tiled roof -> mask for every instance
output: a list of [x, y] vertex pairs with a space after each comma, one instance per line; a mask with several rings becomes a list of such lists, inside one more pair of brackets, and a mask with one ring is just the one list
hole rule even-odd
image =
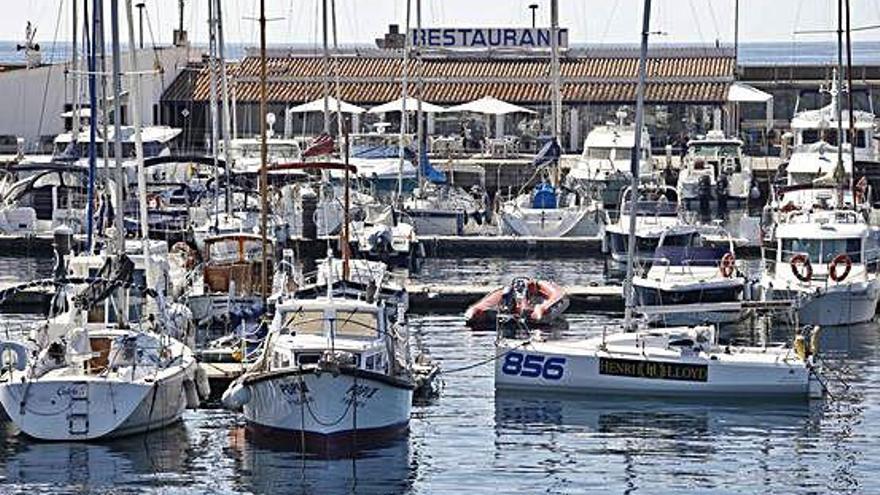
[[[424, 82], [424, 100], [440, 104], [457, 104], [488, 95], [519, 104], [540, 104], [550, 101], [550, 65], [546, 58], [490, 59], [469, 58], [461, 59], [438, 58], [424, 60], [420, 71]], [[729, 83], [733, 81], [734, 59], [728, 56], [655, 57], [649, 61], [646, 100], [650, 102], [723, 102]], [[635, 99], [638, 59], [630, 57], [612, 58], [571, 58], [562, 60], [560, 66], [563, 82], [562, 95], [565, 102], [629, 102]], [[343, 56], [330, 63], [330, 74], [338, 64], [341, 99], [357, 104], [377, 104], [400, 97], [403, 63], [399, 58], [375, 56]], [[319, 98], [322, 93], [322, 80], [328, 71], [322, 58], [313, 56], [291, 56], [268, 58], [269, 101], [274, 102], [299, 103]], [[163, 96], [164, 101], [208, 100], [209, 95], [209, 78], [205, 68], [180, 75]], [[238, 103], [259, 101], [259, 58], [247, 57], [230, 71]], [[410, 94], [417, 95], [416, 85], [412, 82], [417, 70], [415, 61], [410, 61]], [[332, 89], [334, 79], [331, 75], [328, 79]]]

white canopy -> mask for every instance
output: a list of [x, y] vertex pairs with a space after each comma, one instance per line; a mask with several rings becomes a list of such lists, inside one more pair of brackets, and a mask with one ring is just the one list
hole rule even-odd
[[330, 112], [336, 112], [338, 107], [342, 113], [357, 114], [365, 112], [365, 109], [341, 100], [338, 100], [330, 95], [316, 100], [293, 107], [287, 109], [287, 113], [298, 113], [323, 112], [325, 108], [325, 98], [327, 100]]
[[729, 87], [727, 95], [727, 100], [731, 102], [751, 102], [762, 103], [773, 99], [772, 95], [747, 84], [737, 82], [733, 82]]
[[535, 114], [535, 111], [500, 100], [492, 96], [485, 96], [479, 99], [463, 104], [447, 108], [447, 112], [470, 112], [495, 115], [502, 115], [512, 113], [524, 113]]
[[[385, 103], [370, 109], [367, 113], [382, 113], [399, 112], [403, 111], [403, 98], [402, 97], [393, 101]], [[428, 113], [437, 113], [446, 112], [445, 108], [422, 101], [422, 111]], [[416, 112], [418, 108], [418, 100], [415, 98], [407, 97], [406, 102], [406, 112]]]

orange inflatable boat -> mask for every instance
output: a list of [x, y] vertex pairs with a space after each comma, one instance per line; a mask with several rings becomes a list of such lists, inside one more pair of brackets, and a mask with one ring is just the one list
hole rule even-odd
[[524, 278], [515, 278], [509, 286], [500, 287], [486, 295], [481, 300], [469, 307], [465, 313], [466, 324], [470, 327], [476, 329], [486, 329], [495, 328], [498, 315], [507, 315], [521, 318], [530, 326], [548, 325], [560, 316], [569, 307], [569, 299], [564, 289], [553, 282]]

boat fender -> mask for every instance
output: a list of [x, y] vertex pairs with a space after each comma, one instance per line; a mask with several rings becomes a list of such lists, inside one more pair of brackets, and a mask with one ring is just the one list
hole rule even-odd
[[210, 386], [206, 371], [201, 367], [201, 366], [197, 366], [195, 373], [195, 383], [197, 392], [199, 397], [203, 400], [207, 400], [210, 396]]
[[735, 257], [732, 252], [728, 252], [723, 255], [720, 264], [720, 272], [722, 276], [726, 278], [730, 278], [733, 276], [735, 268]]
[[185, 380], [183, 384], [184, 391], [186, 399], [186, 407], [189, 409], [194, 409], [198, 408], [200, 404], [200, 400], [198, 394], [195, 384], [192, 380]]
[[[0, 342], [0, 369], [6, 369], [12, 367], [19, 371], [23, 371], [27, 365], [28, 353], [27, 348], [23, 345], [17, 342], [4, 341], [6, 342]], [[14, 355], [13, 359], [10, 358]]]
[[794, 343], [794, 348], [795, 352], [799, 359], [806, 360], [807, 356], [806, 342], [804, 337], [802, 334], [798, 333], [795, 338]]
[[817, 325], [812, 328], [810, 339], [810, 351], [812, 355], [818, 355], [820, 347], [820, 341], [821, 327]]
[[[846, 253], [841, 253], [834, 258], [829, 265], [829, 275], [832, 280], [836, 282], [841, 282], [848, 276], [852, 268], [852, 259]], [[842, 273], [838, 273], [837, 269], [840, 264], [844, 264], [845, 266]]]
[[227, 408], [233, 410], [238, 410], [251, 400], [251, 393], [249, 387], [237, 382], [231, 385], [223, 394], [221, 398], [222, 405]]
[[[808, 256], [803, 253], [798, 253], [791, 258], [790, 263], [793, 275], [802, 282], [809, 282], [812, 278], [813, 270]], [[803, 270], [799, 267], [803, 265]]]

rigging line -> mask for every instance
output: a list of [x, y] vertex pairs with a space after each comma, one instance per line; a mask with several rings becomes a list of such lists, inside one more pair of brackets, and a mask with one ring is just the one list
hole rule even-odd
[[619, 6], [619, 0], [615, 0], [614, 4], [613, 4], [610, 16], [605, 25], [605, 28], [602, 33], [598, 41], [601, 43], [605, 42], [610, 29], [611, 29], [617, 10]]
[[720, 42], [721, 36], [719, 26], [716, 15], [712, 6], [713, 0], [706, 0], [709, 12], [713, 25], [715, 32], [715, 39]]
[[689, 5], [691, 9], [691, 13], [693, 21], [693, 23], [696, 28], [699, 39], [700, 44], [705, 46], [706, 42], [705, 37], [700, 26], [700, 20], [697, 14], [697, 11], [693, 2], [693, 0], [688, 0]]
[[[51, 62], [50, 63], [47, 72], [43, 91], [40, 116], [39, 118], [37, 130], [37, 136], [41, 136], [46, 109], [46, 103], [48, 95], [50, 82], [53, 69], [56, 64]], [[51, 53], [55, 53], [58, 35], [63, 15], [64, 1], [59, 2], [59, 7], [55, 30], [51, 47]]]
[[146, 20], [150, 42], [152, 48], [155, 67], [154, 68], [159, 73], [159, 77], [162, 87], [164, 87], [165, 79], [164, 77], [165, 73], [164, 68], [161, 63], [158, 52], [159, 48], [155, 38], [149, 13], [145, 16]]

